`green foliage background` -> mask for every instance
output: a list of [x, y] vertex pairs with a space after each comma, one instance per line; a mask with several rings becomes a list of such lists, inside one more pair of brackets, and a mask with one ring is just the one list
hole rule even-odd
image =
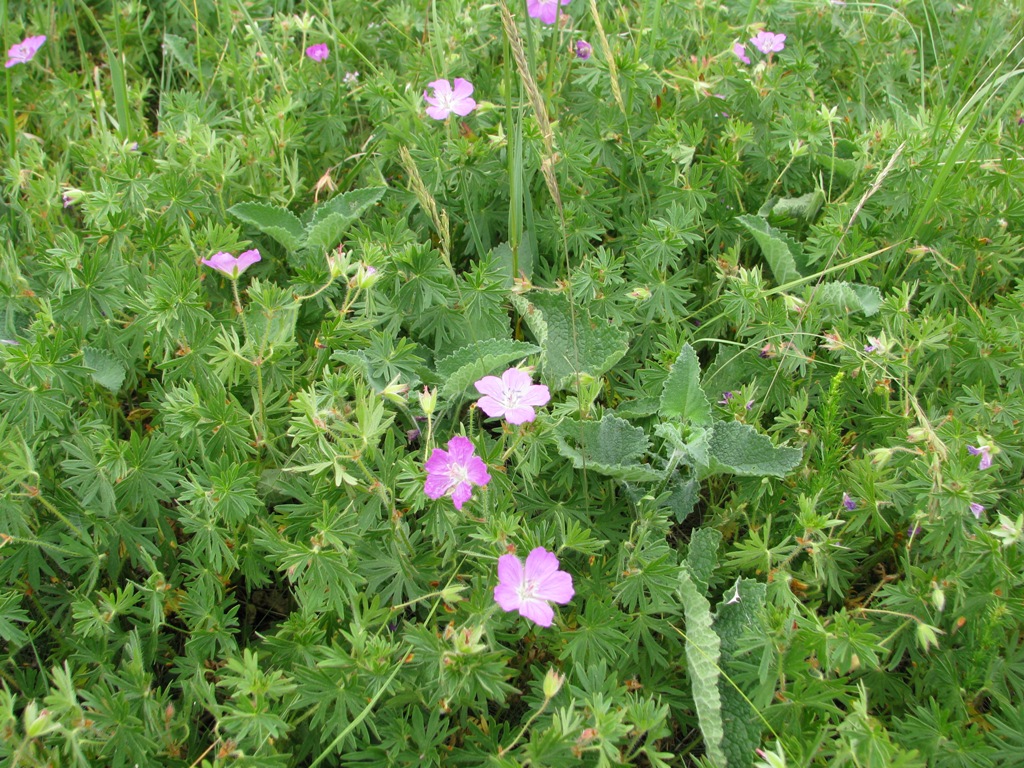
[[[571, 0], [565, 25], [542, 26], [516, 1], [504, 26], [500, 2], [1, 2], [4, 50], [28, 35], [49, 36], [33, 62], [5, 69], [0, 214], [0, 339], [0, 393], [0, 755], [12, 765], [208, 766], [418, 765], [1015, 766], [1024, 747], [1022, 339], [1022, 16], [1013, 2], [737, 2]], [[497, 557], [539, 546], [556, 551], [577, 592], [547, 630], [494, 606]], [[424, 459], [456, 433], [469, 435], [494, 478], [462, 511], [423, 495]], [[487, 418], [474, 406], [473, 381], [524, 362], [554, 396], [522, 430]], [[423, 111], [428, 81], [468, 78], [479, 108], [461, 120], [431, 121]], [[785, 51], [743, 65], [731, 49], [761, 28], [787, 34]], [[234, 285], [199, 260], [255, 246], [264, 257]], [[967, 446], [990, 446], [994, 466], [983, 471]], [[328, 43], [326, 62], [304, 58], [305, 46]], [[566, 678], [558, 692], [543, 687], [549, 669]], [[578, 38], [594, 46], [588, 61], [572, 55]]]

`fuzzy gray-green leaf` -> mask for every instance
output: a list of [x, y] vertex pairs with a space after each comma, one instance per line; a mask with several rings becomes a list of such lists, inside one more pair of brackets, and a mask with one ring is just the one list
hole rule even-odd
[[227, 212], [243, 222], [252, 226], [274, 239], [290, 251], [299, 250], [305, 239], [305, 231], [299, 218], [285, 208], [262, 202], [246, 202], [233, 205]]
[[710, 465], [711, 472], [726, 472], [743, 476], [770, 476], [783, 477], [798, 465], [802, 458], [802, 450], [795, 448], [775, 446], [768, 437], [758, 433], [752, 426], [735, 421], [727, 422], [715, 422], [709, 443]]

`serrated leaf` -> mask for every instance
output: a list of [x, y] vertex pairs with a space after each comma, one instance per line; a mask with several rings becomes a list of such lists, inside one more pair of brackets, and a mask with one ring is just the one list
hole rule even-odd
[[628, 350], [628, 332], [603, 320], [591, 318], [584, 308], [571, 308], [566, 294], [534, 293], [528, 298], [514, 294], [512, 298], [514, 305], [540, 343], [542, 350], [543, 375], [554, 389], [562, 389], [570, 385], [582, 373], [598, 378], [608, 371]]
[[180, 36], [165, 32], [163, 39], [164, 50], [170, 53], [175, 60], [191, 75], [198, 77], [198, 70], [196, 66], [192, 55], [188, 48], [188, 41]]
[[686, 629], [685, 649], [694, 702], [697, 712], [699, 725], [704, 738], [704, 746], [707, 757], [713, 764], [725, 767], [726, 759], [722, 747], [724, 736], [721, 698], [718, 686], [719, 678], [720, 638], [713, 628], [709, 602], [688, 568], [684, 566], [680, 573], [679, 593], [684, 613]]
[[728, 590], [718, 606], [714, 622], [714, 628], [720, 639], [721, 662], [720, 666], [724, 674], [719, 683], [725, 737], [723, 741], [723, 749], [730, 768], [749, 768], [753, 765], [755, 750], [759, 745], [763, 726], [762, 721], [750, 703], [725, 677], [733, 677], [734, 655], [745, 632], [757, 625], [759, 615], [765, 604], [766, 585], [751, 579], [739, 579], [732, 589]]
[[846, 314], [857, 311], [861, 312], [866, 316], [871, 316], [879, 312], [882, 302], [882, 296], [878, 287], [846, 282], [829, 282], [816, 287], [813, 300], [824, 307]]
[[305, 230], [299, 218], [286, 208], [262, 202], [244, 202], [232, 206], [227, 212], [274, 239], [290, 251], [299, 250], [305, 241]]
[[350, 225], [381, 198], [386, 191], [386, 187], [373, 187], [348, 192], [334, 197], [316, 208], [310, 221], [305, 230], [305, 246], [310, 249], [319, 249], [328, 250], [337, 246]]
[[700, 484], [693, 478], [682, 479], [677, 476], [669, 486], [670, 495], [659, 505], [671, 511], [676, 521], [681, 522], [691, 514], [699, 498]]
[[610, 413], [606, 413], [600, 421], [581, 421], [566, 419], [553, 430], [560, 455], [572, 460], [574, 467], [591, 470], [626, 481], [635, 482], [655, 481], [661, 479], [662, 473], [638, 461], [648, 450], [649, 442], [644, 430]]
[[95, 382], [114, 393], [119, 391], [126, 375], [126, 365], [109, 351], [92, 347], [83, 347], [83, 359], [86, 366], [91, 369], [90, 373]]
[[759, 211], [759, 216], [767, 216], [778, 223], [802, 222], [810, 223], [817, 217], [825, 198], [823, 192], [819, 189], [801, 196], [793, 198], [783, 198], [774, 200], [767, 211]]
[[684, 425], [661, 422], [655, 425], [654, 434], [665, 439], [673, 449], [681, 454], [683, 463], [688, 465], [699, 471], [707, 470], [710, 462], [709, 449], [709, 439], [711, 430], [704, 428], [689, 428], [687, 437], [683, 438]]
[[518, 258], [515, 259], [511, 246], [507, 243], [502, 243], [494, 248], [490, 252], [491, 257], [499, 267], [503, 280], [504, 287], [511, 288], [515, 278], [524, 277], [528, 280], [532, 279], [534, 260], [528, 238], [524, 238], [520, 244]]
[[806, 262], [802, 249], [797, 242], [784, 233], [768, 224], [764, 219], [749, 215], [737, 216], [737, 220], [751, 233], [758, 244], [771, 270], [774, 279], [777, 285], [784, 285], [803, 278], [800, 267]]
[[449, 397], [463, 393], [471, 387], [474, 382], [485, 376], [494, 374], [511, 363], [519, 361], [526, 357], [541, 352], [540, 347], [524, 342], [510, 339], [494, 338], [460, 348], [437, 363], [437, 372], [442, 382], [440, 393], [442, 397]]
[[715, 422], [709, 441], [710, 472], [728, 472], [742, 476], [769, 476], [783, 477], [798, 465], [802, 458], [802, 450], [795, 448], [775, 446], [768, 437], [760, 434], [750, 425], [739, 422]]
[[671, 368], [662, 388], [660, 408], [660, 414], [664, 419], [678, 418], [699, 426], [710, 426], [712, 422], [712, 414], [711, 405], [700, 385], [700, 367], [695, 350], [687, 343], [683, 347], [679, 355]]
[[718, 563], [718, 556], [717, 551], [723, 535], [715, 528], [700, 528], [692, 533], [687, 555], [687, 565], [694, 580], [706, 590], [711, 577]]

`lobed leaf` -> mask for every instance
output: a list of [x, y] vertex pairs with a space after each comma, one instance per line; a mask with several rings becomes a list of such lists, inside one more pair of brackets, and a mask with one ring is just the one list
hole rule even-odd
[[299, 218], [286, 208], [262, 202], [244, 202], [232, 206], [227, 212], [276, 240], [289, 251], [295, 251], [302, 247], [306, 239], [305, 230]]
[[501, 368], [541, 351], [537, 345], [511, 339], [495, 338], [462, 347], [444, 358], [437, 363], [437, 372], [442, 382], [440, 392], [443, 397], [451, 397], [469, 390], [473, 383], [483, 377], [497, 372]]
[[783, 477], [798, 465], [802, 458], [802, 449], [775, 446], [768, 437], [760, 434], [750, 425], [735, 421], [731, 422], [720, 421], [714, 424], [709, 443], [710, 472], [729, 472], [742, 476], [770, 476]]

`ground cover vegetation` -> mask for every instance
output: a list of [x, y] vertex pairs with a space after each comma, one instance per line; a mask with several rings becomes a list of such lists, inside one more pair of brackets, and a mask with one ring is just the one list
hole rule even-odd
[[8, 766], [836, 766], [1017, 766], [1024, 751], [1022, 245], [1024, 226], [1024, 28], [1014, 1], [500, 0], [0, 2], [4, 71], [0, 240], [0, 754]]

